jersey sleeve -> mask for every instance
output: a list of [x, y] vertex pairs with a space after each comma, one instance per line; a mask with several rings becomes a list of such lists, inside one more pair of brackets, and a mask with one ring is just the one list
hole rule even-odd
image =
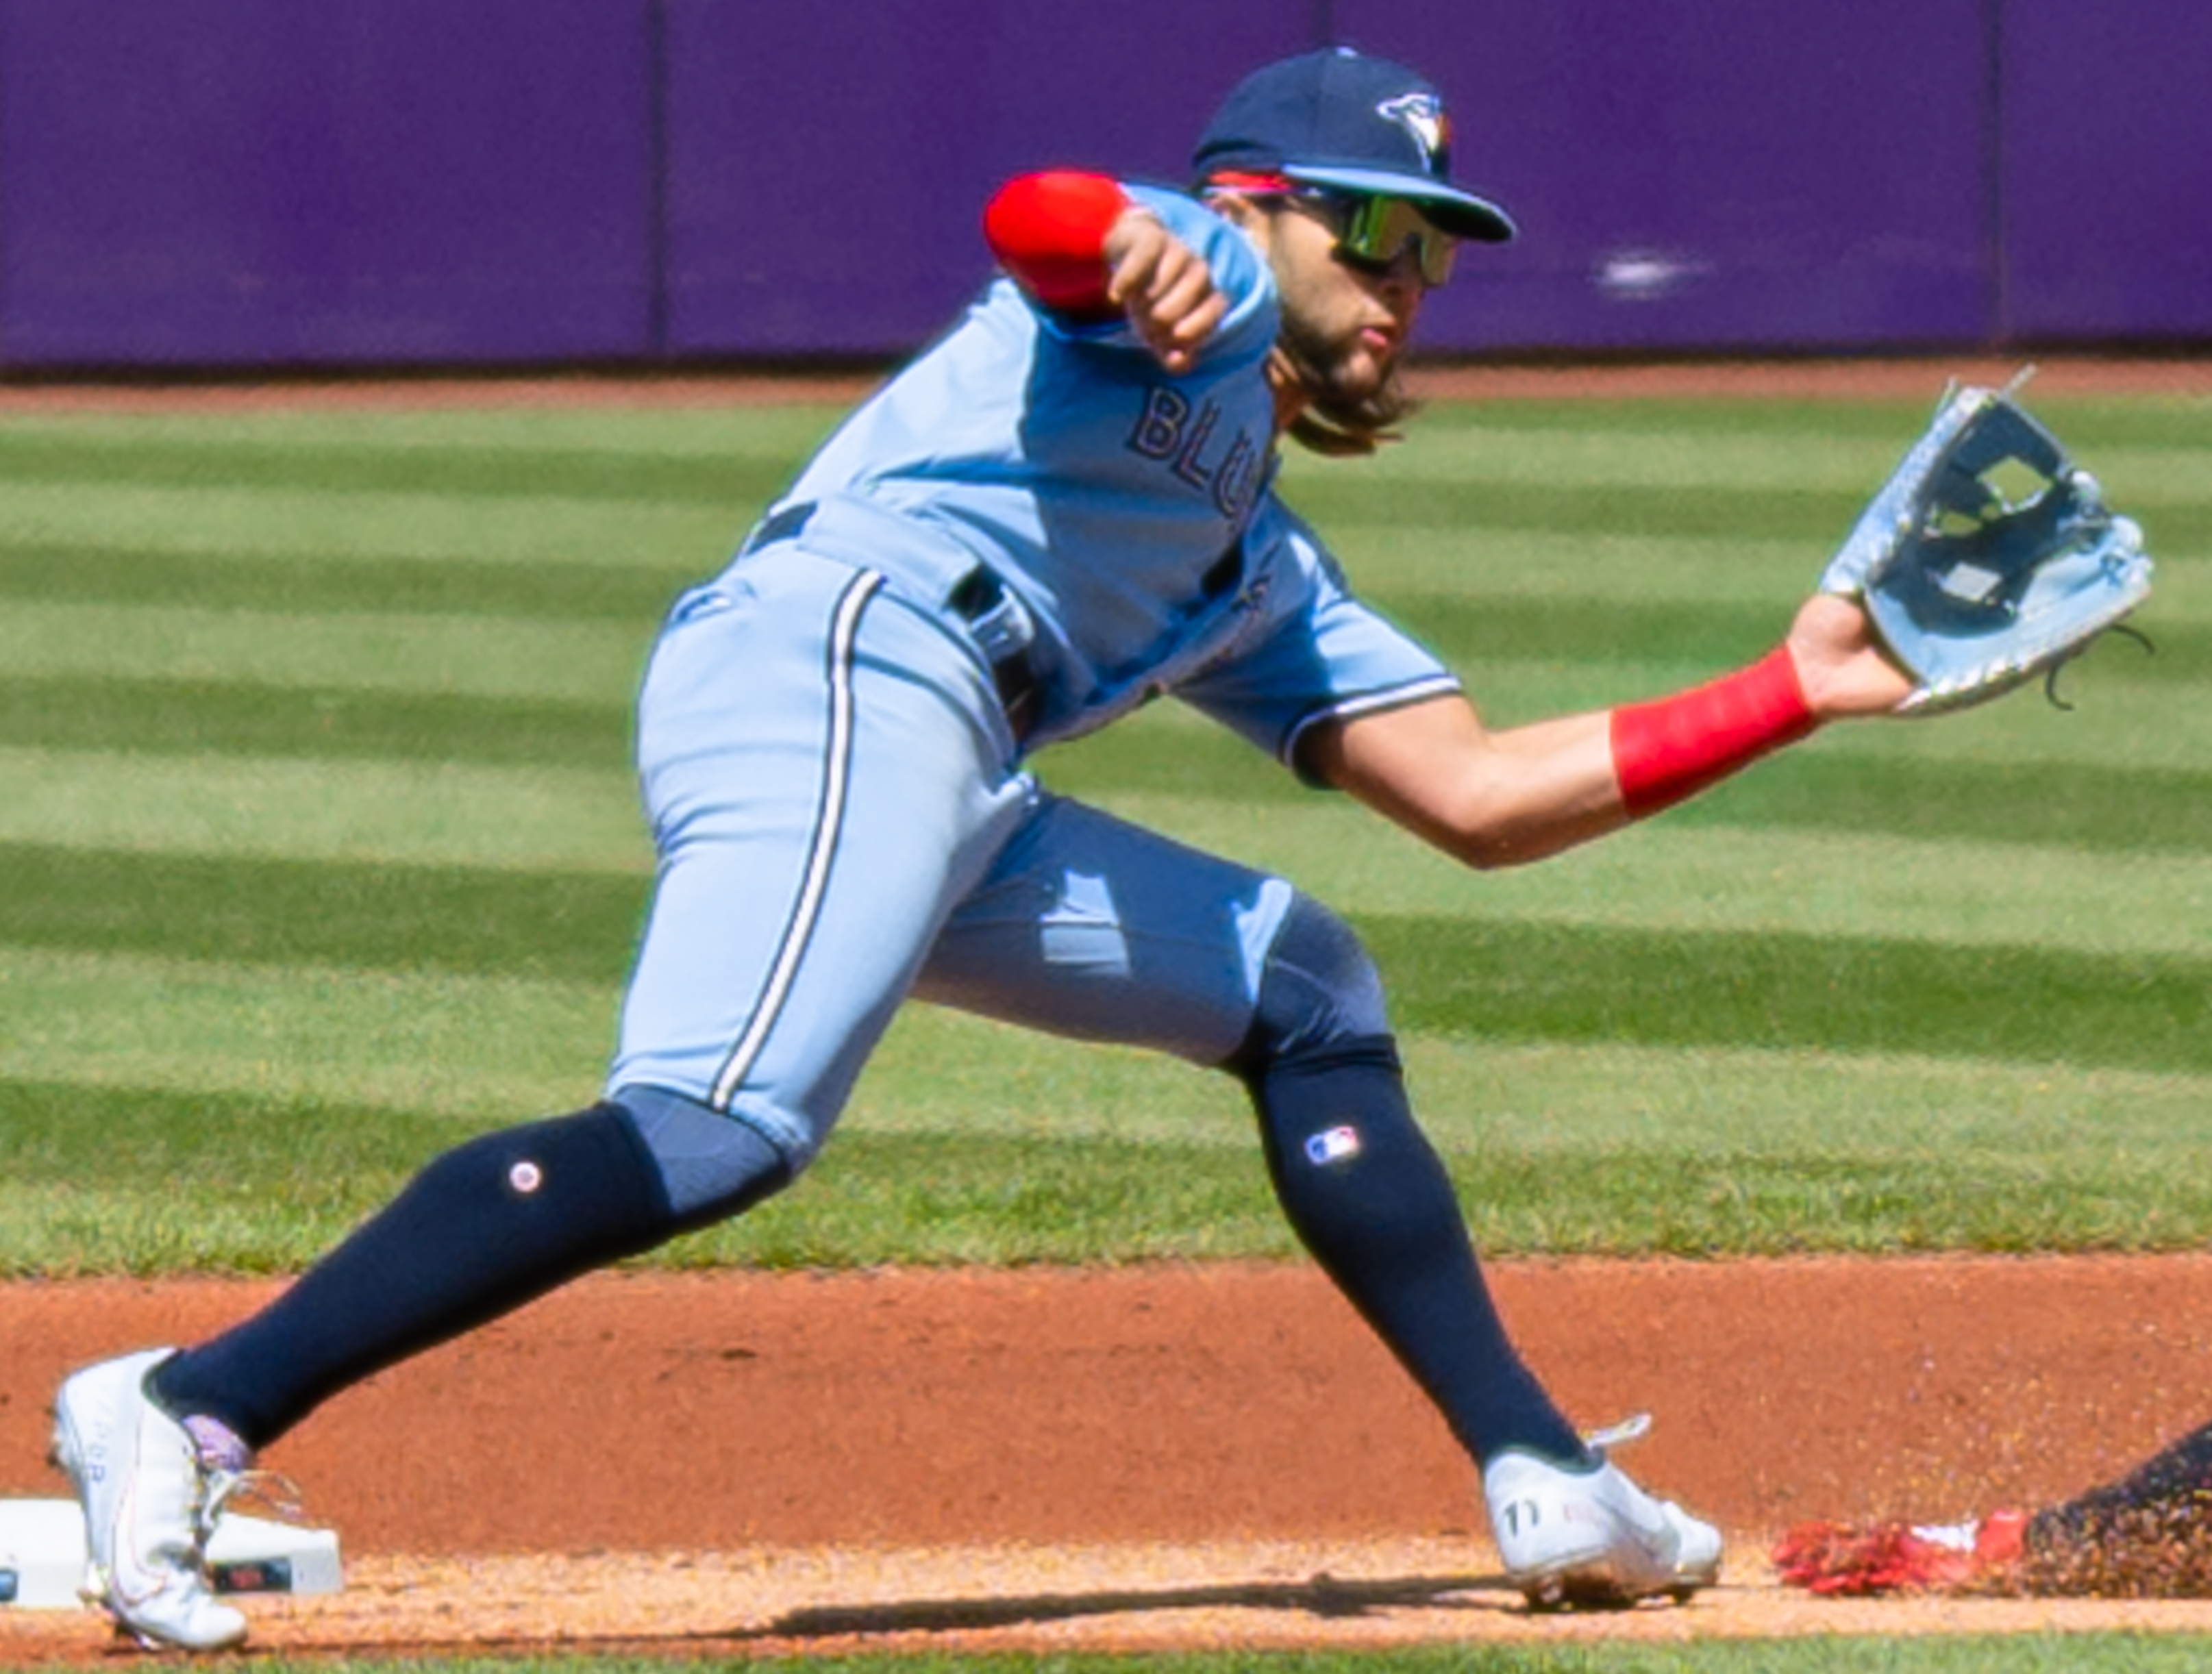
[[1318, 784], [1300, 762], [1300, 748], [1316, 724], [1396, 707], [1461, 690], [1461, 682], [1432, 652], [1352, 594], [1335, 561], [1308, 526], [1275, 501], [1256, 518], [1249, 539], [1254, 571], [1269, 577], [1264, 610], [1226, 653], [1176, 687], [1176, 695], [1284, 762], [1309, 784]]

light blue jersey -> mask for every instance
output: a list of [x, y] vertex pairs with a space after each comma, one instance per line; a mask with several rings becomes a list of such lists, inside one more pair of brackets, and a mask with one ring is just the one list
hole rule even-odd
[[830, 439], [781, 505], [813, 505], [808, 543], [869, 564], [934, 602], [958, 576], [981, 563], [1001, 579], [1027, 609], [1041, 701], [1029, 749], [1092, 731], [1163, 691], [1179, 691], [1270, 752], [1286, 753], [1315, 719], [1456, 687], [1437, 660], [1352, 600], [1320, 540], [1274, 495], [1273, 399], [1264, 370], [1279, 325], [1274, 284], [1259, 252], [1235, 226], [1182, 194], [1133, 186], [1127, 191], [1206, 258], [1230, 311], [1188, 374], [1170, 378], [1127, 328], [1071, 329], [1036, 308], [1009, 280], [994, 284], [955, 329], [870, 400]]
[[647, 1089], [746, 1123], [795, 1168], [817, 1151], [895, 1009], [911, 994], [1047, 1030], [1224, 1063], [1244, 1039], [1271, 945], [1294, 896], [1288, 882], [1188, 848], [1041, 789], [1020, 765], [1028, 751], [1098, 728], [1155, 695], [1171, 692], [1288, 762], [1315, 722], [1456, 690], [1437, 659], [1353, 597], [1321, 541], [1277, 499], [1269, 357], [1279, 322], [1273, 281], [1257, 248], [1235, 227], [1188, 197], [1137, 188], [1132, 194], [1206, 258], [1231, 308], [1188, 373], [1171, 377], [1127, 328], [1072, 329], [1003, 280], [834, 434], [720, 577], [683, 599], [662, 636], [640, 700], [638, 755], [662, 868], [607, 1087], [641, 1108]]

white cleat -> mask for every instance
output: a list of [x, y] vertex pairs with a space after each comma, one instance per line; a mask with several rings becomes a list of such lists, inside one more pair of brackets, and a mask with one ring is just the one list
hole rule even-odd
[[149, 1648], [218, 1649], [235, 1645], [246, 1636], [246, 1616], [213, 1595], [206, 1567], [205, 1544], [230, 1483], [205, 1462], [184, 1428], [149, 1398], [144, 1386], [149, 1373], [175, 1350], [161, 1348], [94, 1365], [68, 1378], [56, 1398], [53, 1461], [70, 1477], [84, 1512], [88, 1553], [85, 1598], [106, 1610], [121, 1628]]
[[[1574, 1471], [1528, 1453], [1510, 1451], [1494, 1458], [1484, 1471], [1484, 1492], [1508, 1579], [1537, 1610], [1579, 1606], [1619, 1608], [1661, 1596], [1680, 1602], [1717, 1580], [1723, 1544], [1718, 1530], [1641, 1489], [1604, 1455], [1596, 1469]], [[1619, 1440], [1642, 1431], [1632, 1424], [1600, 1440]]]

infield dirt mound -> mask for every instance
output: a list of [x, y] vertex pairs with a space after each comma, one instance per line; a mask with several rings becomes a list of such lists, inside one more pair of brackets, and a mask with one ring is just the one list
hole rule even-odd
[[[1322, 1278], [1302, 1266], [870, 1272], [838, 1275], [600, 1275], [348, 1393], [270, 1452], [345, 1543], [350, 1584], [336, 1599], [256, 1602], [257, 1644], [293, 1647], [570, 1644], [764, 1650], [870, 1645], [1309, 1644], [1511, 1635], [1704, 1635], [2154, 1624], [2212, 1630], [2212, 1604], [1808, 1602], [1776, 1590], [1759, 1556], [1776, 1531], [1806, 1516], [1948, 1515], [2060, 1497], [2115, 1473], [2207, 1416], [2212, 1258], [1498, 1265], [1492, 1282], [1529, 1357], [1584, 1423], [1650, 1409], [1656, 1427], [1626, 1460], [1640, 1479], [1721, 1520], [1735, 1539], [1725, 1586], [1690, 1607], [1569, 1622], [1531, 1619], [1498, 1583], [1471, 1471], [1434, 1416]], [[267, 1283], [98, 1282], [0, 1288], [0, 1494], [54, 1495], [61, 1485], [42, 1461], [50, 1392], [67, 1367], [125, 1347], [202, 1337], [272, 1295]], [[89, 1616], [0, 1617], [0, 1662], [94, 1654], [105, 1636]]]

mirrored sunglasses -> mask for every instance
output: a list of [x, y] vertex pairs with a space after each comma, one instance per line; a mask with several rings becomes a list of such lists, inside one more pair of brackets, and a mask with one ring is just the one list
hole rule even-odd
[[1423, 284], [1432, 289], [1445, 284], [1453, 270], [1458, 240], [1431, 224], [1413, 201], [1402, 198], [1315, 189], [1299, 193], [1299, 200], [1318, 206], [1336, 236], [1338, 255], [1352, 264], [1376, 273], [1386, 272], [1410, 246], [1415, 252]]

